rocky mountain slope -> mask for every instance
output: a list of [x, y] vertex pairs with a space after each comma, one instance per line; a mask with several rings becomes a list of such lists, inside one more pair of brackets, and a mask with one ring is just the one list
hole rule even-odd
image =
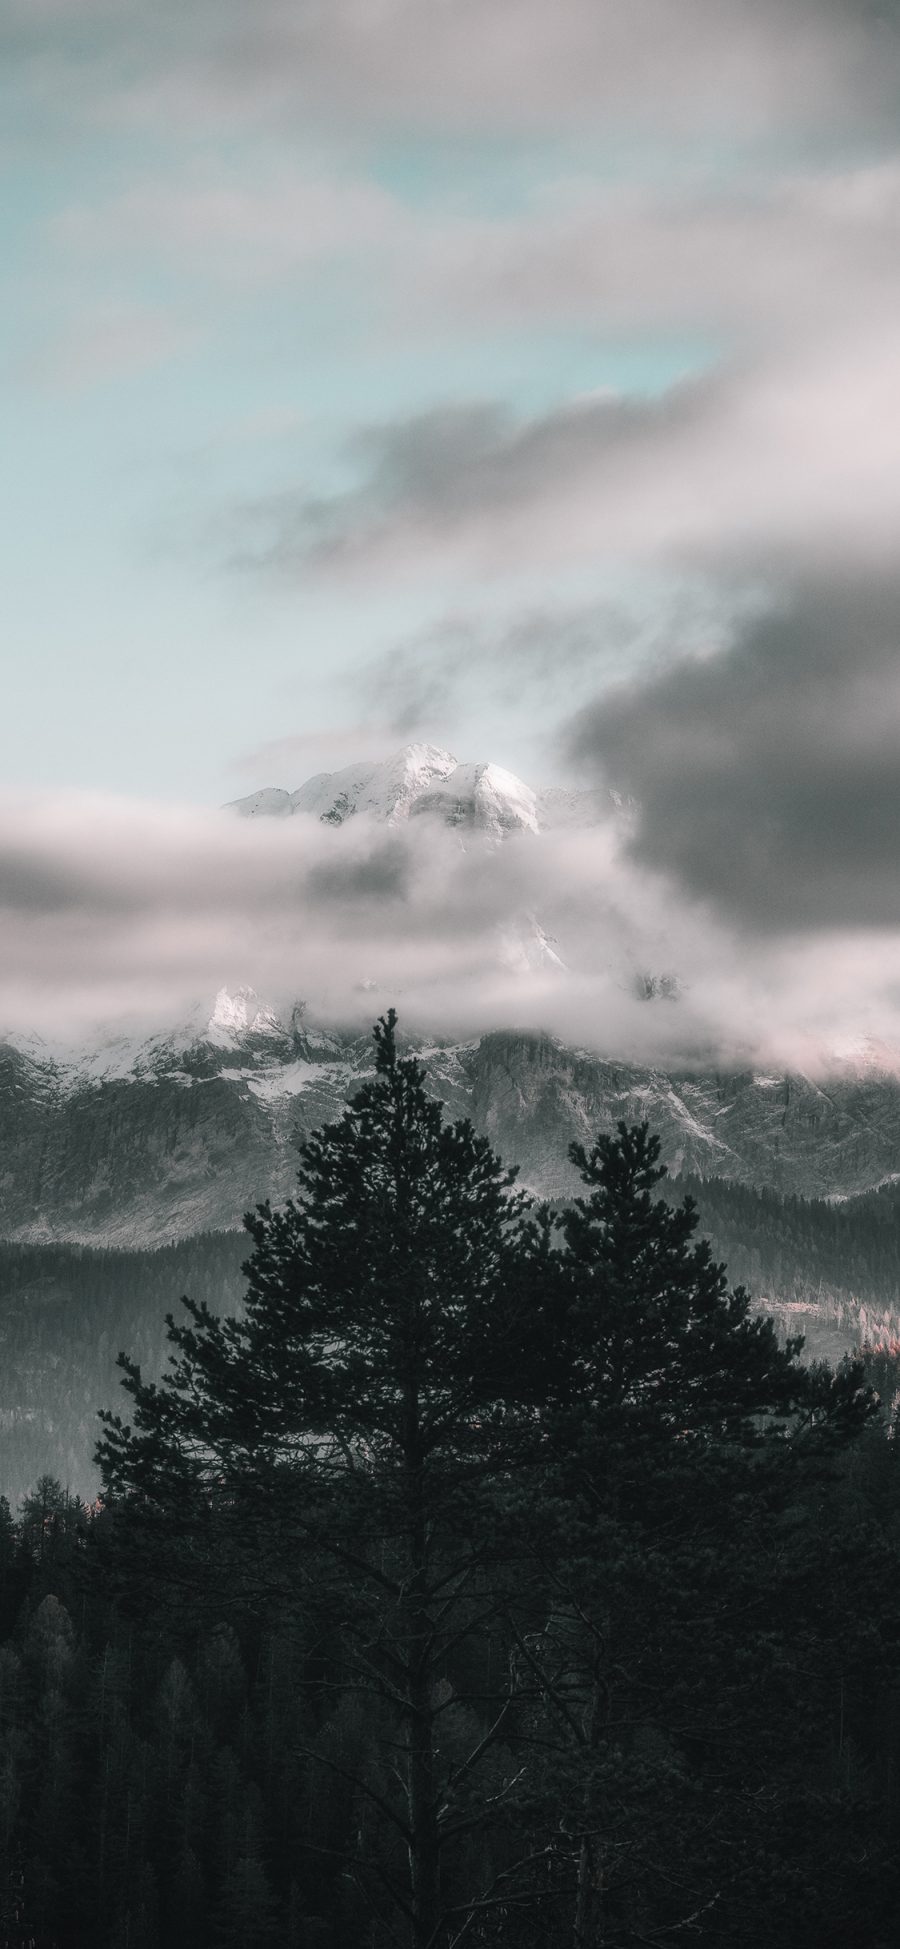
[[[293, 1186], [296, 1138], [338, 1114], [372, 1064], [370, 1038], [308, 1026], [302, 1008], [280, 1021], [248, 991], [222, 992], [208, 1022], [136, 1047], [114, 1041], [65, 1062], [35, 1041], [0, 1046], [0, 1237], [147, 1245], [237, 1225], [246, 1207], [267, 1195], [282, 1200]], [[609, 1061], [544, 1036], [492, 1033], [472, 1042], [419, 1048], [432, 1088], [453, 1115], [469, 1115], [506, 1159], [520, 1164], [524, 1184], [549, 1197], [567, 1196], [577, 1182], [566, 1157], [567, 1146], [617, 1122], [647, 1118], [662, 1137], [664, 1157], [675, 1174], [723, 1178], [807, 1197], [844, 1197], [867, 1191], [900, 1175], [900, 1081], [876, 1062], [834, 1070], [825, 1082], [801, 1075], [671, 1073]]]

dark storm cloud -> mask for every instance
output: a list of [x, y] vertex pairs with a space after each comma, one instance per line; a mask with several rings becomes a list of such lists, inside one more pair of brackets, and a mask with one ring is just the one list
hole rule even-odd
[[572, 728], [571, 750], [598, 768], [609, 782], [638, 801], [633, 854], [752, 929], [774, 930], [896, 927], [900, 922], [900, 579], [807, 584], [780, 607], [746, 625], [732, 650], [721, 656], [679, 663], [651, 682], [614, 692], [579, 715]]

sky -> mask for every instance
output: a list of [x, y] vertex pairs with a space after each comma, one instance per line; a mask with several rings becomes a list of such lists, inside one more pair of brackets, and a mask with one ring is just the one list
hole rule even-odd
[[[673, 1045], [783, 1058], [860, 1033], [900, 1038], [900, 563], [900, 7], [887, 0], [302, 0], [7, 0], [2, 26], [3, 304], [0, 404], [7, 456], [2, 536], [8, 678], [0, 731], [0, 888], [9, 958], [0, 1011], [9, 1025], [174, 1008], [221, 976], [332, 990], [335, 965], [366, 960], [432, 1022], [520, 1020], [664, 1056]], [[285, 833], [240, 838], [213, 813], [224, 799], [392, 749], [423, 738], [538, 781], [603, 786], [634, 808], [627, 828], [551, 842], [525, 866], [404, 858], [387, 888], [377, 835], [340, 842], [358, 861], [336, 897], [317, 876], [321, 835], [307, 836], [285, 927]], [[551, 992], [513, 981], [508, 941], [525, 910], [560, 921], [572, 977]], [[682, 1013], [635, 1016], [624, 965], [678, 965]], [[189, 878], [172, 892], [172, 845]]]

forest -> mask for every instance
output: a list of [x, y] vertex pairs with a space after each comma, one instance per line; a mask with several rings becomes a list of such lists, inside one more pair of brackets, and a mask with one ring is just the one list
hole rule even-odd
[[[415, 1061], [401, 1053], [392, 1012], [376, 1028], [376, 1072], [340, 1118], [301, 1146], [296, 1197], [248, 1216], [242, 1281], [229, 1242], [219, 1285], [198, 1283], [168, 1324], [169, 1367], [146, 1364], [135, 1312], [110, 1319], [129, 1348], [101, 1421], [101, 1496], [86, 1503], [45, 1468], [17, 1510], [0, 1504], [0, 1944], [17, 1949], [358, 1949], [624, 1949], [689, 1944], [809, 1949], [893, 1949], [900, 1937], [900, 1686], [900, 1445], [895, 1437], [896, 1358], [888, 1345], [834, 1368], [802, 1360], [714, 1256], [692, 1198], [666, 1180], [652, 1132], [624, 1126], [572, 1151], [585, 1190], [560, 1212], [535, 1204], [469, 1123], [447, 1124]], [[754, 1196], [725, 1188], [711, 1235], [742, 1217], [758, 1237]], [[808, 1217], [791, 1209], [771, 1249], [789, 1254]], [[894, 1213], [886, 1200], [870, 1263], [885, 1249]], [[163, 1274], [190, 1272], [175, 1247]]]

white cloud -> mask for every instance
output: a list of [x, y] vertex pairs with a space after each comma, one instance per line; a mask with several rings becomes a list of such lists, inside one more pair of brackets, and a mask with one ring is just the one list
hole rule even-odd
[[[291, 788], [314, 772], [334, 770], [349, 764], [376, 762], [376, 756], [389, 742], [395, 727], [389, 723], [380, 724], [371, 717], [359, 722], [337, 724], [307, 732], [286, 733], [238, 756], [234, 762], [235, 769], [256, 779], [277, 777], [291, 780]], [[354, 680], [354, 690], [359, 691], [360, 677], [358, 672]]]
[[585, 399], [522, 422], [491, 401], [443, 409], [370, 429], [355, 444], [359, 486], [330, 498], [290, 492], [241, 511], [235, 522], [236, 559], [281, 571], [348, 577], [414, 578], [441, 570], [474, 577], [627, 560], [741, 567], [783, 559], [833, 561], [835, 551], [859, 560], [891, 559], [900, 518], [900, 454], [895, 431], [900, 409], [900, 339], [893, 318], [877, 319], [858, 331], [682, 383], [656, 401]]
[[[5, 1029], [74, 1033], [96, 1022], [171, 1026], [197, 1001], [246, 981], [277, 1003], [304, 998], [330, 1019], [366, 1021], [378, 1008], [395, 1001], [410, 1026], [453, 1035], [501, 1027], [545, 1028], [609, 1054], [662, 1061], [806, 1061], [837, 1037], [867, 1029], [900, 1041], [900, 934], [834, 930], [810, 943], [781, 936], [764, 945], [739, 938], [700, 905], [675, 895], [663, 879], [629, 862], [616, 825], [462, 848], [453, 834], [422, 819], [398, 833], [359, 818], [335, 832], [309, 820], [243, 822], [232, 816], [102, 798], [6, 800], [0, 840], [0, 891], [4, 938], [0, 1017]], [[678, 1002], [638, 1000], [635, 978], [647, 971], [677, 973], [684, 987]], [[537, 916], [568, 965], [542, 965], [528, 917]]]
[[284, 0], [260, 0], [251, 12], [227, 0], [197, 0], [176, 10], [171, 2], [158, 8], [150, 34], [141, 20], [145, 81], [128, 90], [129, 107], [194, 116], [199, 112], [274, 116], [299, 108], [332, 128], [393, 125], [463, 130], [596, 128], [598, 118], [642, 120], [646, 130], [695, 126], [698, 115], [730, 134], [814, 122], [823, 116], [875, 116], [893, 111], [894, 36], [884, 20], [855, 0], [757, 0], [753, 8], [728, 0], [636, 0], [624, 7], [611, 0], [484, 0]]
[[820, 163], [817, 168], [775, 171], [760, 158], [734, 173], [717, 161], [673, 171], [673, 157], [663, 150], [658, 169], [610, 183], [589, 174], [552, 177], [518, 217], [447, 222], [424, 259], [419, 279], [421, 303], [443, 306], [458, 323], [590, 322], [605, 331], [672, 330], [719, 333], [731, 345], [788, 342], [872, 316], [873, 307], [900, 303], [900, 160], [894, 150], [875, 164]]
[[135, 184], [112, 198], [68, 208], [53, 224], [54, 240], [79, 259], [112, 259], [120, 269], [129, 260], [144, 263], [155, 254], [172, 261], [193, 278], [242, 286], [284, 277], [330, 256], [353, 249], [357, 254], [404, 245], [411, 227], [396, 199], [372, 181], [304, 174], [285, 162], [279, 169], [262, 169], [257, 180], [249, 180], [247, 171], [205, 167], [167, 179], [153, 179]]

